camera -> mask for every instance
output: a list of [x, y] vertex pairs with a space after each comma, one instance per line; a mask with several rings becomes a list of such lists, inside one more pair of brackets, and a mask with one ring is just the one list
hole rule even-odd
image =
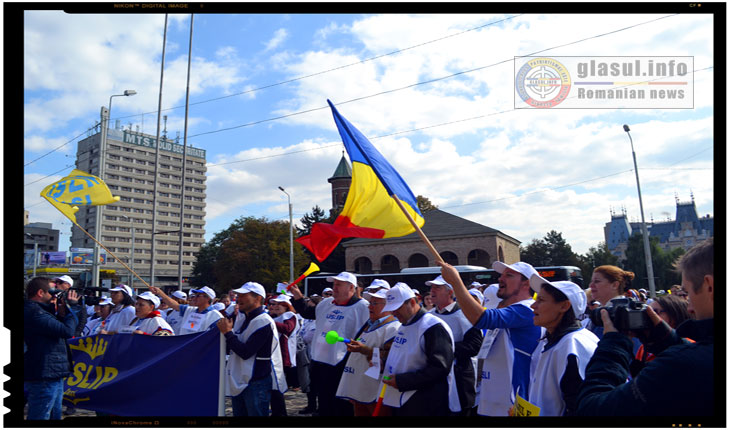
[[53, 288], [47, 292], [52, 295], [58, 299], [66, 299], [67, 292], [71, 290], [74, 290], [78, 292], [79, 296], [81, 296], [80, 301], [83, 300], [84, 305], [91, 306], [96, 305], [100, 303], [102, 297], [95, 295], [95, 293], [99, 292], [104, 292], [109, 291], [109, 288], [101, 287], [84, 287], [80, 288], [72, 287], [65, 291]]
[[616, 298], [611, 300], [607, 306], [599, 307], [593, 310], [590, 315], [591, 320], [595, 326], [603, 326], [603, 322], [600, 314], [601, 309], [606, 309], [613, 324], [619, 332], [627, 332], [633, 330], [649, 329], [653, 326], [646, 312], [647, 305], [633, 298]]

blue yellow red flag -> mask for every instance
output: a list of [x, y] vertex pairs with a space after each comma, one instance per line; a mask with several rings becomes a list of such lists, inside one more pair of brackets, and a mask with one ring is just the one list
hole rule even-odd
[[69, 175], [54, 183], [47, 186], [41, 191], [40, 195], [47, 200], [57, 209], [76, 224], [75, 212], [78, 211], [78, 206], [96, 206], [109, 204], [120, 200], [119, 196], [113, 196], [107, 185], [100, 178], [77, 169], [74, 169]]
[[319, 223], [313, 224], [310, 234], [296, 240], [311, 251], [320, 262], [326, 259], [343, 237], [379, 238], [400, 237], [412, 233], [416, 230], [394, 200], [397, 198], [418, 226], [423, 227], [424, 219], [418, 207], [416, 199], [409, 187], [399, 174], [362, 133], [340, 114], [332, 103], [328, 100], [337, 127], [352, 164], [352, 178], [344, 208], [333, 224]]

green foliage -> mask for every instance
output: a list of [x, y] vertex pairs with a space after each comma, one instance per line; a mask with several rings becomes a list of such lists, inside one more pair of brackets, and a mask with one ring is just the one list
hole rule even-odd
[[610, 252], [605, 242], [600, 242], [597, 246], [589, 248], [588, 252], [584, 255], [578, 255], [579, 262], [578, 266], [581, 270], [585, 281], [583, 286], [587, 287], [590, 282], [594, 268], [604, 265], [618, 265], [619, 259]]
[[418, 195], [416, 198], [418, 209], [423, 213], [431, 210], [438, 209], [438, 206], [433, 204], [428, 198], [421, 195]]
[[[230, 227], [216, 234], [211, 241], [205, 244], [201, 249], [193, 269], [195, 286], [208, 285], [219, 293], [225, 292], [232, 288], [237, 288], [247, 281], [254, 281], [263, 285], [267, 291], [273, 292], [277, 282], [287, 281], [289, 277], [289, 223], [282, 221], [270, 221], [266, 218], [242, 217], [233, 222]], [[294, 271], [296, 276], [308, 267], [309, 262], [301, 247], [294, 245]]]
[[[673, 250], [665, 251], [659, 246], [659, 238], [655, 237], [649, 237], [651, 257], [654, 273], [656, 290], [669, 289], [672, 285], [681, 283], [681, 276], [674, 271], [674, 262], [684, 253], [684, 249], [678, 248]], [[642, 288], [649, 289], [646, 265], [646, 260], [644, 254], [643, 236], [640, 234], [634, 234], [629, 239], [627, 249], [625, 253], [626, 258], [622, 263], [622, 269], [634, 272], [635, 277], [631, 287], [637, 289]]]
[[535, 239], [525, 247], [520, 249], [520, 256], [521, 261], [526, 262], [536, 267], [543, 266], [579, 266], [579, 260], [578, 255], [573, 252], [571, 246], [566, 242], [561, 233], [555, 231], [551, 231], [542, 239]]

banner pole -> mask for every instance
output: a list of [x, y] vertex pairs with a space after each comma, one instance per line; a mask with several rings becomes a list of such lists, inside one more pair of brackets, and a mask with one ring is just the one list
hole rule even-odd
[[443, 262], [442, 258], [429, 240], [422, 231], [415, 221], [411, 216], [403, 205], [399, 198], [395, 194], [391, 195], [391, 196], [415, 229], [423, 241], [427, 246], [437, 262]]
[[219, 376], [218, 399], [218, 417], [225, 417], [225, 370], [226, 362], [225, 358], [226, 348], [226, 341], [224, 335], [220, 332], [219, 361]]
[[105, 250], [121, 264], [128, 270], [132, 273], [149, 288], [151, 286], [143, 279], [133, 270], [128, 266], [114, 254], [109, 250], [100, 242], [89, 233], [82, 227], [78, 223], [73, 223], [90, 238]]

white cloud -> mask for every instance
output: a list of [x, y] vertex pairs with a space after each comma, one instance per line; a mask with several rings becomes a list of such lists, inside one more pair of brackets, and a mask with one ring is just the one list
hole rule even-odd
[[280, 46], [288, 36], [289, 34], [287, 30], [283, 28], [279, 28], [281, 29], [276, 30], [273, 37], [265, 44], [265, 51], [270, 51]]

